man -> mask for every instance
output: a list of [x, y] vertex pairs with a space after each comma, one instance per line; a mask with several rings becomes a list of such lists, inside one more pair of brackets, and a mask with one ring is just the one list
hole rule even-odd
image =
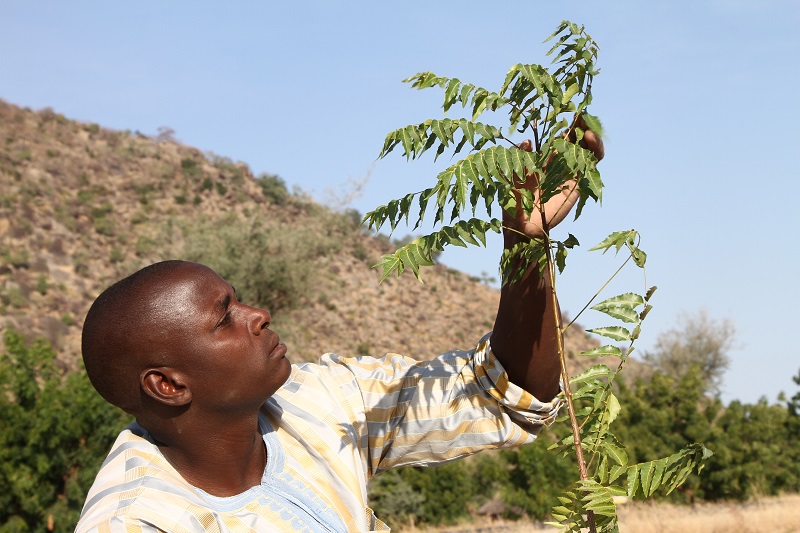
[[[401, 465], [425, 465], [455, 459], [484, 449], [519, 445], [533, 440], [544, 423], [552, 421], [558, 408], [559, 368], [552, 303], [547, 283], [533, 266], [519, 282], [503, 287], [494, 330], [471, 351], [453, 351], [423, 363], [389, 353], [384, 359], [342, 357], [327, 353], [318, 364], [289, 365], [286, 347], [270, 328], [271, 314], [238, 301], [234, 288], [205, 265], [171, 260], [147, 267], [104, 290], [89, 310], [83, 329], [83, 357], [91, 382], [105, 399], [135, 416], [137, 421], [120, 434], [90, 491], [76, 532], [154, 531], [361, 531], [389, 529], [367, 508], [366, 486], [376, 473]], [[543, 234], [540, 221], [506, 216], [505, 247]], [[577, 199], [567, 190], [546, 204], [545, 218], [550, 228], [562, 221]], [[602, 158], [602, 142], [588, 131], [586, 145]]]

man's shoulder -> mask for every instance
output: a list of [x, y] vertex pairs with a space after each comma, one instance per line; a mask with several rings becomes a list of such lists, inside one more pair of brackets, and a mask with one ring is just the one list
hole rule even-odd
[[90, 531], [99, 524], [114, 521], [120, 524], [129, 522], [150, 524], [163, 529], [165, 525], [176, 524], [189, 507], [203, 507], [203, 500], [166, 460], [155, 445], [148, 439], [146, 432], [134, 424], [121, 432], [100, 469], [88, 494], [76, 531]]

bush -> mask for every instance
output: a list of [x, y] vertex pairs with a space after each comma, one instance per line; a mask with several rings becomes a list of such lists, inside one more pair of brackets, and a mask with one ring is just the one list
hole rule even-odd
[[256, 182], [260, 187], [264, 196], [272, 203], [282, 205], [286, 203], [290, 195], [285, 182], [280, 176], [266, 173], [262, 173], [257, 177]]
[[4, 247], [0, 249], [0, 257], [7, 263], [17, 268], [28, 268], [30, 263], [30, 255], [27, 248], [14, 248]]
[[381, 520], [395, 527], [404, 524], [413, 525], [425, 517], [423, 509], [426, 497], [404, 480], [399, 470], [392, 470], [381, 474], [372, 481], [369, 488], [369, 505]]
[[102, 235], [109, 236], [115, 236], [115, 228], [113, 220], [106, 217], [94, 218], [94, 227], [96, 232]]
[[37, 292], [38, 292], [42, 295], [46, 295], [47, 292], [50, 286], [47, 280], [47, 278], [44, 274], [40, 274], [37, 279], [36, 288]]
[[547, 450], [547, 437], [543, 434], [539, 440], [515, 450], [502, 452], [511, 468], [509, 475], [509, 483], [502, 487], [502, 498], [514, 511], [506, 510], [513, 515], [515, 511], [524, 511], [529, 517], [541, 520], [546, 517], [551, 507], [557, 503], [557, 497], [573, 483], [578, 468], [573, 456], [563, 457]]
[[44, 531], [50, 519], [56, 532], [71, 532], [78, 518], [87, 492], [105, 455], [119, 432], [130, 421], [128, 416], [105, 402], [94, 390], [84, 372], [76, 372], [63, 377], [57, 369], [53, 349], [45, 340], [37, 340], [31, 344], [25, 343], [21, 335], [10, 329], [4, 335], [5, 347], [0, 364], [0, 486], [0, 531]]
[[201, 169], [198, 164], [194, 159], [190, 158], [185, 158], [181, 160], [181, 167], [183, 175], [188, 178], [191, 178], [199, 176], [201, 172]]
[[337, 225], [327, 223], [327, 217], [296, 219], [291, 225], [268, 220], [261, 216], [242, 218], [232, 213], [220, 219], [196, 220], [182, 228], [186, 243], [181, 256], [188, 260], [206, 264], [236, 287], [240, 297], [249, 304], [258, 305], [273, 311], [290, 308], [305, 298], [309, 287], [315, 284], [322, 272], [318, 261], [340, 249], [342, 237], [337, 232]]

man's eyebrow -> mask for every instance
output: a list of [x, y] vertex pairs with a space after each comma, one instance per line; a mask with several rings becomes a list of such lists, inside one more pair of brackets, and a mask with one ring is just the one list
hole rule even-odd
[[226, 313], [230, 305], [231, 301], [231, 297], [230, 293], [226, 293], [222, 299], [217, 301], [217, 307], [222, 314]]

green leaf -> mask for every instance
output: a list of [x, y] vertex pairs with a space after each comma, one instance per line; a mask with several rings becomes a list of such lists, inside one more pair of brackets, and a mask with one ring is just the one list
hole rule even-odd
[[569, 235], [568, 233], [568, 238], [563, 242], [564, 246], [571, 249], [572, 248], [576, 246], [579, 246], [579, 243], [576, 237], [570, 233]]
[[608, 457], [620, 466], [627, 466], [628, 458], [627, 454], [624, 449], [614, 444], [607, 439], [601, 442], [601, 446], [606, 456]]
[[606, 346], [597, 347], [577, 353], [576, 356], [587, 357], [599, 357], [612, 356], [621, 357], [622, 355], [621, 349], [615, 346], [609, 345], [604, 345]]
[[627, 473], [627, 494], [629, 498], [633, 498], [637, 491], [639, 484], [639, 479], [640, 465], [636, 464], [628, 468]]
[[467, 221], [460, 221], [454, 226], [446, 226], [436, 232], [415, 239], [391, 254], [387, 254], [374, 266], [383, 268], [381, 281], [385, 280], [390, 275], [395, 272], [398, 276], [408, 269], [413, 271], [418, 280], [422, 281], [420, 275], [420, 267], [433, 265], [432, 252], [442, 251], [445, 246], [452, 245], [466, 247], [468, 243], [475, 245], [485, 244], [485, 233], [490, 230], [499, 233], [501, 226], [500, 221], [495, 219], [488, 221], [473, 218]]
[[568, 253], [567, 249], [563, 244], [559, 242], [557, 248], [556, 254], [555, 255], [556, 263], [559, 273], [563, 273], [566, 263], [566, 258]]
[[601, 377], [606, 378], [610, 376], [613, 372], [607, 365], [594, 365], [580, 374], [571, 378], [569, 383], [573, 386]]
[[608, 306], [600, 304], [591, 307], [592, 309], [628, 323], [639, 323], [639, 315], [636, 310], [621, 306], [613, 306], [615, 305]]
[[617, 326], [610, 326], [608, 327], [603, 327], [586, 330], [587, 332], [610, 338], [617, 341], [626, 341], [631, 340], [630, 335], [631, 337], [630, 331], [623, 327]]
[[[625, 474], [627, 470], [627, 465], [616, 465], [611, 468], [609, 474], [609, 483], [613, 483], [617, 479], [623, 474]], [[620, 488], [621, 494], [616, 495], [625, 495], [627, 491]]]
[[617, 231], [610, 234], [602, 241], [588, 250], [590, 251], [601, 250], [605, 253], [610, 247], [616, 247], [617, 251], [626, 243], [628, 236], [635, 230], [630, 230], [628, 231]]
[[456, 78], [452, 78], [448, 83], [445, 92], [444, 104], [443, 107], [446, 113], [455, 101], [460, 87], [460, 81]]
[[660, 487], [665, 486], [667, 494], [683, 483], [693, 470], [698, 472], [702, 468], [702, 464], [712, 453], [702, 445], [695, 443], [684, 448], [678, 452], [667, 457], [630, 466], [627, 471], [628, 483], [628, 497], [635, 497], [638, 487], [641, 486], [643, 495], [647, 497], [651, 495]]
[[634, 308], [645, 303], [645, 299], [636, 293], [628, 292], [607, 299], [595, 305], [595, 307], [602, 306], [602, 307], [619, 306], [629, 308]]
[[613, 393], [609, 393], [607, 401], [607, 406], [606, 410], [607, 418], [604, 423], [609, 426], [616, 418], [621, 410], [621, 406], [618, 399]]
[[602, 201], [602, 193], [603, 185], [600, 174], [596, 169], [588, 169], [579, 183], [582, 189], [586, 190], [593, 199], [597, 201]]
[[562, 104], [565, 104], [571, 100], [573, 96], [578, 93], [579, 87], [577, 83], [572, 83], [567, 89], [564, 93], [561, 100]]
[[667, 459], [663, 459], [656, 462], [654, 466], [654, 470], [652, 474], [652, 478], [650, 484], [650, 493], [648, 494], [648, 498], [656, 489], [661, 486], [661, 481], [667, 465], [668, 461]]
[[595, 133], [598, 137], [602, 138], [604, 131], [600, 119], [597, 117], [588, 113], [583, 113], [582, 116], [588, 128]]
[[459, 99], [462, 105], [462, 107], [466, 107], [469, 100], [469, 96], [472, 90], [475, 89], [475, 86], [471, 84], [463, 84], [460, 94]]
[[651, 482], [653, 478], [652, 474], [654, 469], [654, 462], [649, 462], [640, 464], [640, 481], [643, 493], [645, 497], [649, 497], [652, 493], [651, 489]]
[[647, 257], [647, 254], [639, 248], [636, 248], [631, 250], [632, 257], [634, 262], [638, 267], [643, 268], [645, 265]]
[[657, 286], [651, 286], [647, 291], [644, 298], [648, 302], [657, 289]]

